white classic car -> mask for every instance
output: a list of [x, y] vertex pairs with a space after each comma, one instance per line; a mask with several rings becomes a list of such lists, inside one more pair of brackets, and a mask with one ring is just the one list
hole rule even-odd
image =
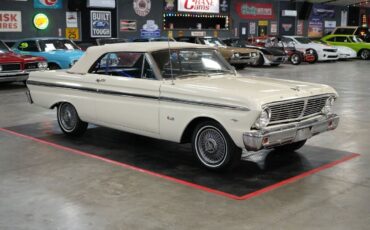
[[316, 43], [309, 39], [309, 38], [301, 36], [284, 36], [283, 35], [282, 40], [285, 44], [292, 45], [298, 50], [304, 52], [304, 53], [309, 52], [313, 52], [311, 53], [317, 55], [317, 60], [320, 61], [329, 61], [338, 60], [340, 57], [340, 55], [337, 48], [327, 45]]
[[310, 137], [326, 131], [335, 129], [339, 122], [339, 117], [332, 113], [332, 106], [338, 95], [334, 89], [326, 85], [256, 77], [241, 77], [215, 49], [195, 44], [178, 42], [176, 43], [159, 42], [155, 43], [121, 43], [89, 48], [84, 56], [69, 70], [47, 71], [32, 72], [27, 83], [29, 100], [35, 104], [49, 109], [57, 108], [57, 119], [61, 129], [66, 135], [79, 136], [87, 129], [87, 122], [150, 137], [181, 143], [192, 143], [193, 151], [200, 163], [209, 169], [220, 170], [235, 166], [240, 161], [242, 150], [255, 151], [270, 148], [293, 151], [303, 146]]

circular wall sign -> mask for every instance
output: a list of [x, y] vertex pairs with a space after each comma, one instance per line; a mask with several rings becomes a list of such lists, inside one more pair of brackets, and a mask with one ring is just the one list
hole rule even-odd
[[151, 0], [134, 0], [133, 3], [133, 7], [136, 14], [143, 17], [149, 14], [149, 13], [151, 9]]
[[33, 21], [35, 27], [40, 30], [45, 30], [49, 25], [49, 19], [46, 15], [42, 13], [39, 13], [35, 15]]

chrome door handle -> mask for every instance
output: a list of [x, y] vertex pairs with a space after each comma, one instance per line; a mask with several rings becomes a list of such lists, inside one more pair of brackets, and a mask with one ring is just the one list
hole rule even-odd
[[107, 80], [103, 79], [96, 79], [96, 82], [100, 83], [101, 82], [105, 82]]

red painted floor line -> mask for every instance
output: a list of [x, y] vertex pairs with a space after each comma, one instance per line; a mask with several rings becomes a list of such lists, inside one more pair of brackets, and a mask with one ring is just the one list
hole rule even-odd
[[211, 193], [219, 195], [230, 198], [236, 200], [246, 200], [260, 195], [296, 181], [313, 174], [335, 166], [339, 164], [357, 157], [361, 154], [353, 154], [344, 157], [338, 160], [295, 176], [282, 181], [264, 188], [251, 193], [247, 194], [243, 196], [238, 196], [213, 189], [193, 183], [183, 180], [161, 174], [120, 162], [115, 161], [89, 153], [78, 150], [57, 144], [37, 138], [23, 134], [10, 130], [4, 128], [0, 128], [0, 131], [40, 143], [56, 148], [73, 153], [79, 155], [99, 160], [115, 165], [129, 169], [147, 174], [153, 176], [161, 178], [184, 185]]

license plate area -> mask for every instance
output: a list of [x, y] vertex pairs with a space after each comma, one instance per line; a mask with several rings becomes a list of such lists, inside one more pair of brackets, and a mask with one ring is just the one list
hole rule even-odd
[[295, 137], [294, 142], [296, 142], [308, 139], [312, 136], [311, 127], [307, 127], [309, 128], [305, 128], [297, 130], [296, 136]]

